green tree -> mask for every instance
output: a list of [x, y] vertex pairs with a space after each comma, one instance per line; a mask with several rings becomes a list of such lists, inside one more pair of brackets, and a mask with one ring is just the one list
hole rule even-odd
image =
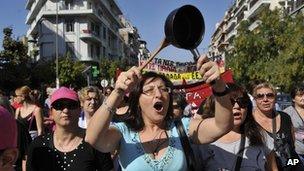
[[295, 17], [288, 16], [279, 10], [270, 11], [269, 9], [265, 8], [259, 17], [260, 23], [258, 27], [254, 30], [250, 32], [249, 28], [251, 21], [242, 21], [238, 29], [238, 34], [233, 43], [234, 48], [228, 55], [226, 59], [227, 66], [233, 70], [234, 76], [237, 82], [241, 83], [246, 85], [251, 80], [259, 79], [260, 80], [267, 80], [276, 86], [280, 86], [283, 90], [288, 91], [290, 87], [293, 83], [297, 83], [303, 81], [304, 75], [303, 64], [304, 50], [304, 32], [303, 28], [304, 22], [303, 17], [301, 14]]
[[0, 53], [0, 88], [10, 91], [14, 89], [19, 86], [30, 83], [30, 73], [31, 62], [30, 58], [27, 54], [27, 46], [26, 46], [20, 41], [16, 40], [12, 38], [13, 30], [12, 28], [4, 28], [3, 31], [4, 36], [3, 41], [3, 49]]
[[116, 60], [112, 60], [105, 58], [103, 58], [100, 63], [100, 75], [102, 79], [105, 79], [110, 80], [116, 76], [116, 69], [118, 68], [122, 70], [126, 70], [127, 69], [131, 67], [129, 66], [127, 66], [124, 60], [121, 61], [117, 59]]
[[69, 53], [64, 57], [59, 59], [59, 75], [60, 85], [63, 86], [75, 86], [78, 88], [84, 86], [85, 86], [85, 79], [82, 73], [82, 72], [85, 68], [85, 65], [79, 61], [76, 61], [72, 59], [70, 54]]

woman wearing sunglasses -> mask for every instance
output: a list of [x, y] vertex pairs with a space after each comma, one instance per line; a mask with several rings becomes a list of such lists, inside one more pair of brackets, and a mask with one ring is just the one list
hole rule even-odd
[[[173, 121], [173, 113], [172, 82], [162, 75], [151, 72], [142, 74], [137, 67], [133, 67], [126, 72], [122, 72], [118, 78], [114, 89], [110, 95], [100, 108], [96, 112], [90, 122], [88, 127], [86, 140], [91, 144], [101, 151], [108, 152], [118, 150], [119, 160], [122, 170], [143, 170], [147, 171], [158, 170], [176, 171], [177, 170], [191, 170], [191, 163], [187, 165], [187, 161], [177, 128]], [[219, 96], [216, 96], [216, 107], [215, 118], [205, 120], [185, 118], [182, 119], [181, 127], [186, 133], [184, 139], [188, 134], [193, 142], [200, 143], [208, 143], [214, 141], [232, 128], [232, 119], [230, 99], [224, 82], [220, 78], [220, 73], [217, 64], [211, 61], [205, 56], [198, 59], [198, 69], [204, 80], [208, 83], [215, 81], [212, 85], [213, 91]], [[110, 125], [111, 118], [122, 99], [125, 93], [130, 91], [130, 114], [126, 121], [114, 125]]]
[[295, 162], [289, 163], [295, 160], [300, 161], [295, 151], [294, 140], [294, 134], [292, 122], [290, 117], [286, 113], [275, 110], [276, 92], [275, 88], [270, 84], [265, 82], [259, 84], [254, 88], [253, 92], [253, 96], [256, 102], [256, 108], [253, 113], [254, 118], [255, 120], [263, 130], [263, 135], [266, 142], [268, 152], [269, 151], [274, 151], [277, 165], [279, 170], [304, 170], [303, 166], [300, 162], [293, 164]]
[[114, 167], [109, 153], [99, 153], [90, 145], [84, 141], [85, 134], [85, 130], [78, 126], [78, 120], [81, 109], [77, 93], [74, 91], [65, 87], [61, 87], [52, 94], [51, 99], [51, 115], [56, 125], [55, 133], [50, 133], [37, 137], [32, 143], [29, 148], [27, 166], [27, 170], [34, 171], [73, 171], [77, 170], [82, 171], [110, 170]]
[[[252, 114], [252, 104], [246, 91], [237, 85], [232, 83], [228, 83], [230, 90], [230, 100], [233, 107], [232, 111], [234, 119], [234, 126], [232, 130], [211, 144], [203, 145], [200, 147], [202, 162], [203, 162], [204, 170], [244, 170], [248, 171], [263, 170], [276, 170], [276, 167], [273, 153], [267, 153], [265, 147], [261, 130], [257, 123], [254, 120]], [[210, 118], [214, 117], [214, 97], [210, 96], [200, 109], [204, 108], [200, 114], [205, 118]]]

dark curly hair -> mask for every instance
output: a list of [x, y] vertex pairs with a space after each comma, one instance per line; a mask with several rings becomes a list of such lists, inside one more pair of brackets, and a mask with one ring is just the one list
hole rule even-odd
[[[143, 130], [144, 126], [144, 124], [142, 116], [141, 109], [139, 105], [139, 98], [142, 93], [144, 84], [148, 78], [153, 78], [154, 81], [154, 79], [159, 78], [163, 80], [167, 88], [168, 87], [172, 89], [170, 90], [173, 90], [173, 84], [168, 78], [163, 75], [153, 72], [147, 72], [142, 75], [142, 79], [138, 85], [130, 92], [129, 99], [129, 114], [125, 121], [124, 121], [129, 128], [134, 131], [139, 131]], [[171, 91], [170, 95], [169, 93], [170, 98], [168, 110], [164, 120], [166, 128], [168, 128], [169, 124], [173, 119], [173, 102], [172, 91]]]

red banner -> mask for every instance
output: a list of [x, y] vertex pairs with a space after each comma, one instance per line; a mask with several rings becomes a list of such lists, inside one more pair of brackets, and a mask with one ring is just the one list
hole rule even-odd
[[[195, 105], [198, 107], [202, 101], [203, 101], [212, 94], [211, 86], [208, 84], [196, 84], [196, 86], [190, 88], [188, 84], [187, 87], [184, 87], [186, 92], [186, 99], [189, 104]], [[228, 70], [221, 74], [221, 78], [226, 82], [234, 82], [233, 79], [232, 71], [230, 70]], [[181, 88], [183, 87], [178, 87]]]

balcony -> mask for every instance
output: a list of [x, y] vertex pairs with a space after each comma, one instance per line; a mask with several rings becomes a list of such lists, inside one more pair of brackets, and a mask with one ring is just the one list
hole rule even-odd
[[237, 32], [238, 31], [235, 30], [231, 31], [231, 32], [227, 34], [225, 41], [228, 42], [230, 42], [230, 39], [234, 38], [237, 33]]
[[228, 32], [229, 32], [235, 28], [237, 20], [235, 19], [237, 18], [234, 18], [229, 20], [225, 30]]
[[86, 42], [89, 42], [102, 43], [102, 41], [96, 32], [88, 29], [84, 30], [83, 29], [80, 35], [80, 39]]
[[36, 17], [39, 12], [46, 2], [46, 0], [37, 0], [33, 2], [30, 3], [32, 3], [31, 8], [28, 14], [27, 15], [26, 20], [26, 24], [28, 24], [32, 23], [32, 22]]
[[26, 7], [27, 10], [30, 10], [32, 5], [35, 1], [36, 0], [27, 0]]
[[262, 7], [269, 7], [271, 3], [271, 0], [255, 0], [251, 2], [250, 5], [247, 15], [249, 19], [251, 16], [255, 16], [260, 13], [260, 10], [264, 8]]
[[228, 47], [229, 43], [225, 41], [223, 41], [219, 43], [218, 48], [219, 51], [223, 51], [227, 48], [225, 47]]

